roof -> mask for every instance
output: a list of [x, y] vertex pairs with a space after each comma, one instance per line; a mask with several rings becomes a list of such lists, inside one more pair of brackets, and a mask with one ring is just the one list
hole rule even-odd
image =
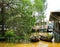
[[60, 20], [60, 12], [51, 12], [50, 15], [50, 20], [49, 18], [50, 21], [55, 20]]

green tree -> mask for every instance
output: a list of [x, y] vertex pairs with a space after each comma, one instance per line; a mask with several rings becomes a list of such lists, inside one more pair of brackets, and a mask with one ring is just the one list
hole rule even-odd
[[15, 30], [15, 34], [19, 36], [24, 35], [22, 36], [27, 35], [31, 33], [32, 25], [33, 27], [35, 23], [35, 19], [32, 14], [33, 14], [34, 11], [41, 12], [42, 13], [44, 9], [44, 6], [45, 0], [34, 0], [34, 4], [32, 4], [30, 0], [0, 0], [0, 10], [1, 8], [0, 15], [0, 19], [1, 17], [0, 21], [2, 26], [2, 32], [3, 36], [5, 32], [4, 29], [4, 25], [5, 25], [11, 29], [14, 29]]
[[43, 21], [43, 25], [45, 25], [44, 22], [45, 17], [46, 18], [44, 14], [47, 7], [46, 5], [48, 5], [44, 3], [46, 3], [46, 0], [36, 0], [38, 1], [34, 0], [34, 5], [33, 3], [34, 11], [36, 11], [38, 14], [38, 16], [36, 16], [36, 21], [39, 20], [39, 22], [40, 26], [42, 21]]
[[[28, 34], [31, 34], [32, 27], [34, 26], [35, 20], [35, 19], [32, 15], [33, 9], [32, 11], [33, 8], [31, 3], [30, 0], [20, 0], [20, 3], [16, 5], [19, 5], [17, 9], [15, 7], [16, 10], [15, 9], [13, 13], [14, 16], [9, 17], [7, 21], [6, 19], [6, 24], [10, 29], [14, 29], [15, 33], [15, 35], [20, 37], [21, 40], [26, 39], [28, 39], [26, 38], [30, 35]], [[14, 13], [16, 11], [19, 11], [17, 13], [19, 14]]]
[[23, 17], [25, 17], [29, 15], [29, 18], [31, 16], [32, 12], [30, 5], [31, 6], [30, 0], [0, 0], [0, 10], [1, 8], [0, 15], [1, 19], [0, 20], [2, 27], [2, 31], [4, 35], [4, 25], [7, 23], [4, 21], [7, 21], [7, 19], [12, 19], [9, 17], [13, 17], [19, 14]]

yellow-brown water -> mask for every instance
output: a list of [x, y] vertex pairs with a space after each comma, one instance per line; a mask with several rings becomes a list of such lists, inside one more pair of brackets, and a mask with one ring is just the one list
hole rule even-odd
[[1, 43], [0, 42], [0, 47], [60, 47], [60, 43], [52, 43], [43, 41], [39, 41], [39, 42], [26, 44], [14, 43], [3, 43], [5, 42]]

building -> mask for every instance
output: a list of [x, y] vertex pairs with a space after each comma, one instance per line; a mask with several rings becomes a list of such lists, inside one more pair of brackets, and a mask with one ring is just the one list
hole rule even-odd
[[50, 15], [50, 19], [48, 19], [54, 23], [53, 30], [53, 32], [54, 36], [53, 34], [55, 41], [56, 42], [60, 42], [60, 12], [51, 12]]

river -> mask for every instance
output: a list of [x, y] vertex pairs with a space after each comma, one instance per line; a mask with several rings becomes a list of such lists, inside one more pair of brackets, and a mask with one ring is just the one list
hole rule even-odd
[[40, 41], [38, 42], [26, 44], [14, 43], [8, 43], [0, 42], [0, 47], [60, 47], [60, 43], [54, 43], [42, 41]]

